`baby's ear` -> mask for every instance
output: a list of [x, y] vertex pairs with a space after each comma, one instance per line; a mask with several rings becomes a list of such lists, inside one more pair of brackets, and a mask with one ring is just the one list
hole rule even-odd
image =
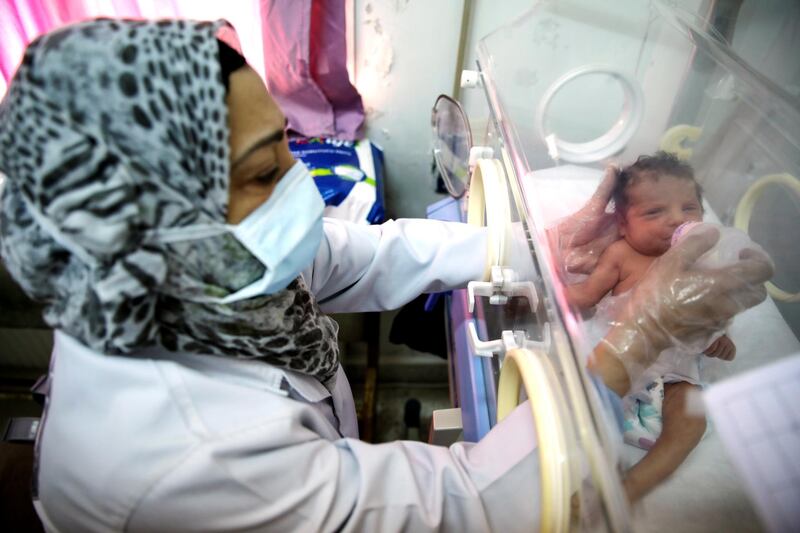
[[621, 237], [624, 237], [626, 233], [626, 220], [624, 215], [620, 212], [615, 210], [614, 215], [619, 231]]

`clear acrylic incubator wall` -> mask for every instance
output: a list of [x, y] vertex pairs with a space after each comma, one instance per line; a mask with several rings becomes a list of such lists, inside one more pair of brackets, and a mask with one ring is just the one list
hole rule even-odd
[[[703, 192], [704, 220], [741, 229], [765, 250], [776, 266], [765, 302], [735, 317], [728, 331], [738, 350], [733, 362], [714, 362], [703, 369], [703, 382], [713, 384], [800, 352], [800, 107], [794, 99], [740, 59], [702, 17], [661, 2], [560, 0], [537, 2], [529, 12], [479, 41], [477, 72], [466, 74], [468, 114], [454, 101], [441, 97], [433, 111], [434, 152], [451, 195], [458, 198], [461, 220], [489, 227], [486, 278], [471, 283], [468, 291], [451, 296], [450, 317], [461, 309], [467, 318], [464, 343], [452, 342], [456, 367], [476, 364], [483, 368], [479, 382], [461, 386], [462, 414], [471, 400], [492, 426], [527, 395], [540, 440], [541, 477], [536, 481], [542, 512], [540, 530], [679, 531], [760, 530], [766, 518], [758, 515], [741, 473], [736, 471], [713, 427], [672, 477], [632, 509], [621, 489], [621, 473], [644, 454], [623, 442], [613, 400], [584, 367], [597, 339], [587, 316], [567, 304], [563, 285], [571, 279], [545, 231], [588, 201], [609, 164], [629, 165], [640, 155], [667, 150], [691, 165]], [[484, 431], [471, 429], [468, 411], [464, 415], [465, 439], [481, 437]], [[790, 462], [797, 466], [797, 447]], [[787, 401], [800, 403], [799, 393]]]

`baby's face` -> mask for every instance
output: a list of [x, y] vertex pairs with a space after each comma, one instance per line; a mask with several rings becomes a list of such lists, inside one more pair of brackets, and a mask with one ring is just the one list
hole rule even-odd
[[646, 255], [661, 255], [669, 249], [673, 232], [677, 227], [686, 222], [702, 221], [702, 208], [697, 196], [695, 183], [691, 180], [678, 178], [671, 176], [663, 176], [656, 180], [644, 179], [627, 188], [628, 209], [621, 227], [621, 232], [626, 241], [637, 251]]

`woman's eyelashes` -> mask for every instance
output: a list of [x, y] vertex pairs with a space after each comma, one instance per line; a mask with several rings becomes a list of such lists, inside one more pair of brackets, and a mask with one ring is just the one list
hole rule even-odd
[[260, 185], [270, 185], [275, 182], [280, 170], [277, 166], [271, 169], [254, 177], [252, 181], [256, 182]]

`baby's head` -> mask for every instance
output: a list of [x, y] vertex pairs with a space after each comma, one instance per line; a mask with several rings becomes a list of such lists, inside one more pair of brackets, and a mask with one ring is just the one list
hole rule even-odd
[[640, 156], [634, 164], [621, 169], [613, 194], [621, 235], [634, 249], [643, 254], [652, 256], [661, 255], [669, 249], [672, 235], [676, 228], [686, 222], [701, 221], [703, 212], [701, 198], [701, 189], [695, 180], [691, 166], [669, 153], [661, 151], [651, 156], [647, 155]]

